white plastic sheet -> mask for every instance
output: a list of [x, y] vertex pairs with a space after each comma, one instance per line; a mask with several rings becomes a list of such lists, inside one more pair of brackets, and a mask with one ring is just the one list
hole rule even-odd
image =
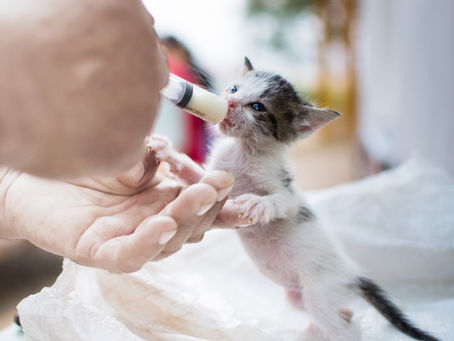
[[[201, 244], [185, 246], [181, 252], [163, 261], [148, 264], [137, 273], [120, 275], [83, 267], [65, 260], [63, 272], [53, 286], [23, 300], [18, 307], [27, 340], [86, 340], [135, 341], [142, 340], [183, 341], [233, 340], [238, 341], [285, 341], [302, 340], [309, 320], [303, 312], [292, 309], [287, 303], [282, 289], [261, 275], [243, 251], [234, 231], [211, 231]], [[454, 182], [442, 171], [415, 158], [397, 169], [351, 184], [308, 194], [307, 198], [326, 225], [341, 241], [348, 253], [376, 280], [388, 290], [392, 297], [419, 326], [432, 332], [443, 340], [454, 340]], [[358, 299], [352, 302], [354, 326], [361, 331], [361, 339], [369, 341], [396, 340], [410, 340], [394, 329], [371, 307]]]

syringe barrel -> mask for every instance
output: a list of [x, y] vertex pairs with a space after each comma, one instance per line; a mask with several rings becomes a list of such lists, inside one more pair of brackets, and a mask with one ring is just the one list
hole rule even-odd
[[177, 76], [173, 74], [169, 74], [169, 80], [168, 84], [165, 88], [161, 90], [161, 95], [173, 104], [183, 109], [187, 104], [192, 96], [193, 90], [193, 84], [192, 84]]
[[161, 92], [161, 96], [173, 104], [194, 115], [202, 119], [215, 124], [223, 120], [227, 113], [228, 109], [228, 105], [226, 101], [218, 96], [173, 74], [169, 74], [169, 83]]

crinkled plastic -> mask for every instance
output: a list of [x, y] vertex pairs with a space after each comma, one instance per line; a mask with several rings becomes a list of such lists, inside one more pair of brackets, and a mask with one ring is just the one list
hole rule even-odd
[[[138, 272], [131, 274], [113, 274], [105, 271], [84, 267], [65, 260], [62, 274], [53, 286], [23, 300], [18, 307], [27, 340], [116, 341], [156, 340], [161, 341], [275, 341], [289, 341], [304, 340], [304, 331], [310, 321], [303, 312], [292, 309], [286, 301], [283, 289], [260, 274], [244, 252], [234, 231], [210, 231], [203, 242], [195, 245], [187, 245], [178, 254], [159, 262], [151, 262]], [[446, 173], [416, 157], [398, 168], [358, 182], [308, 194], [307, 199], [331, 232], [339, 238], [345, 249], [364, 269], [366, 273], [384, 286], [393, 298], [418, 325], [444, 340], [454, 340], [454, 189], [454, 182]], [[372, 308], [358, 298], [351, 303], [354, 313], [353, 326], [360, 331], [362, 341], [396, 341], [409, 339], [394, 329]]]

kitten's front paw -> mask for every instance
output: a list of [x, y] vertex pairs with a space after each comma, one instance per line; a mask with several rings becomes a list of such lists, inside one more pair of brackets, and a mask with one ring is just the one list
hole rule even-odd
[[171, 142], [167, 137], [159, 135], [153, 135], [146, 138], [146, 145], [149, 150], [153, 152], [158, 160], [166, 162], [170, 165], [172, 172], [179, 172], [183, 167], [179, 159], [178, 154], [173, 148]]
[[169, 156], [171, 152], [172, 148], [172, 146], [170, 140], [166, 137], [158, 135], [155, 135], [147, 137], [145, 142], [148, 149], [156, 154], [156, 157], [161, 161], [165, 161]]
[[265, 224], [269, 222], [272, 218], [271, 214], [272, 212], [272, 208], [263, 197], [258, 196], [253, 194], [244, 194], [234, 199], [233, 203], [239, 206], [240, 210], [240, 218], [249, 218], [252, 224], [260, 223], [261, 224]]

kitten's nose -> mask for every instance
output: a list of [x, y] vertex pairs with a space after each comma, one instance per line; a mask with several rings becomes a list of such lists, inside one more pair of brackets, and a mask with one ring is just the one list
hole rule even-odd
[[237, 106], [237, 102], [235, 100], [231, 99], [230, 100], [229, 98], [228, 103], [229, 108], [233, 108], [233, 107]]

